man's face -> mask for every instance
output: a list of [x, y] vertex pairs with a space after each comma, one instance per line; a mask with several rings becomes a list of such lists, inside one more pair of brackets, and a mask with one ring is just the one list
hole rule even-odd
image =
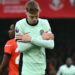
[[15, 34], [15, 29], [14, 25], [11, 25], [9, 31], [8, 30], [9, 36], [9, 38], [14, 38]]
[[72, 59], [71, 58], [67, 58], [66, 63], [69, 67], [72, 63]]
[[28, 12], [26, 12], [28, 22], [31, 24], [33, 24], [37, 23], [37, 21], [39, 17], [39, 12], [38, 12], [35, 14], [31, 14]]

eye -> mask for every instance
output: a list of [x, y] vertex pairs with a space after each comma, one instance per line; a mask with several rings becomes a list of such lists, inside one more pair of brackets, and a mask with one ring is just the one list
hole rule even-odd
[[39, 17], [37, 16], [30, 16], [31, 19]]

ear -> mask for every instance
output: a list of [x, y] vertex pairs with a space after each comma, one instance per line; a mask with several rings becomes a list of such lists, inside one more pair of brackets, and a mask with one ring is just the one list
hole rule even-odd
[[25, 13], [27, 13], [27, 10], [25, 10]]
[[28, 13], [26, 9], [25, 12], [26, 16]]

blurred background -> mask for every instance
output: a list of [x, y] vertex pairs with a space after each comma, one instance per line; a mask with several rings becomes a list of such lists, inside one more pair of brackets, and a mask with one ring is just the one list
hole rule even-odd
[[[52, 68], [56, 69], [54, 70], [57, 71], [60, 65], [64, 64], [65, 62], [65, 60], [68, 56], [73, 58], [73, 62], [74, 62], [73, 64], [75, 64], [75, 5], [75, 0], [35, 0], [38, 1], [41, 8], [40, 18], [41, 16], [41, 18], [45, 18], [48, 19], [49, 22], [52, 29], [53, 34], [54, 32], [55, 38], [55, 48], [52, 50], [46, 49], [47, 61], [47, 69], [46, 73], [49, 75], [51, 75], [50, 73], [50, 69]], [[25, 3], [29, 0], [0, 0], [0, 62], [2, 61], [4, 46], [6, 42], [9, 38], [8, 39], [8, 34], [7, 32], [9, 28], [9, 27], [11, 24], [15, 24], [16, 22], [17, 21], [21, 19], [21, 18], [25, 18], [26, 17], [25, 12]]]

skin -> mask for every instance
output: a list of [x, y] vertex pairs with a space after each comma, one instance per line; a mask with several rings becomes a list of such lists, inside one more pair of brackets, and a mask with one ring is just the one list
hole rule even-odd
[[[33, 24], [37, 23], [39, 16], [40, 12], [39, 11], [35, 14], [32, 14], [27, 11], [26, 12], [28, 23], [33, 25]], [[31, 41], [32, 37], [26, 33], [23, 35], [17, 35], [17, 37], [16, 38], [24, 41], [29, 42]], [[45, 32], [42, 34], [42, 38], [45, 40], [54, 39], [54, 34], [52, 33]]]
[[[11, 57], [11, 55], [9, 54], [4, 53], [3, 59], [1, 64], [0, 67], [0, 75], [2, 75], [4, 68], [7, 67]], [[11, 25], [9, 31], [8, 30], [9, 36], [10, 37], [8, 38], [13, 39], [15, 34], [15, 29], [14, 25]]]

